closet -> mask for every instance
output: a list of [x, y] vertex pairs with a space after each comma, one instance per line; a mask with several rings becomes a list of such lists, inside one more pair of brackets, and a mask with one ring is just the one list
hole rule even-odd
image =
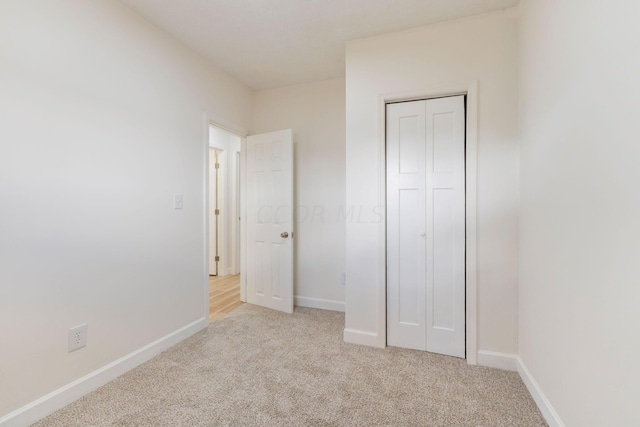
[[428, 351], [465, 358], [465, 99], [462, 95], [442, 98], [387, 104], [386, 111], [387, 246], [387, 345]]

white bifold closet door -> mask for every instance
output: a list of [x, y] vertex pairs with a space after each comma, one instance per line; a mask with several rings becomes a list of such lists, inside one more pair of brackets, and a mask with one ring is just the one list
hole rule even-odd
[[391, 104], [387, 105], [387, 300], [387, 345], [423, 350], [465, 358], [465, 116], [463, 95], [444, 98]]

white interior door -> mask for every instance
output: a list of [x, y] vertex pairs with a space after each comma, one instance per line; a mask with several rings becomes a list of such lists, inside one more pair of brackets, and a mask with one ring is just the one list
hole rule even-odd
[[246, 274], [247, 302], [289, 313], [293, 313], [293, 151], [292, 132], [290, 129], [247, 137], [246, 184], [246, 211], [247, 221]]
[[465, 358], [465, 188], [464, 135], [465, 129], [464, 96], [457, 96], [430, 100], [391, 104], [387, 108], [387, 338], [389, 345], [418, 349]]

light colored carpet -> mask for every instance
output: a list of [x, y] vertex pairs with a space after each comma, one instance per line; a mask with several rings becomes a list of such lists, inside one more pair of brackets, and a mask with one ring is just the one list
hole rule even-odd
[[194, 336], [36, 424], [40, 426], [376, 426], [546, 426], [544, 421], [517, 373], [467, 365], [464, 360], [417, 351], [396, 348], [378, 349], [347, 344], [342, 341], [343, 313], [301, 308], [289, 315], [249, 305], [244, 305]]

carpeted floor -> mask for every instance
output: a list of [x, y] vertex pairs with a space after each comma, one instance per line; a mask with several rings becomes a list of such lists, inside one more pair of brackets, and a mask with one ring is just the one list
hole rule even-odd
[[40, 426], [376, 426], [542, 426], [546, 425], [517, 373], [467, 365], [464, 360], [417, 351], [396, 348], [378, 349], [347, 344], [342, 341], [343, 313], [300, 308], [291, 316], [246, 304], [201, 332], [36, 424]]

